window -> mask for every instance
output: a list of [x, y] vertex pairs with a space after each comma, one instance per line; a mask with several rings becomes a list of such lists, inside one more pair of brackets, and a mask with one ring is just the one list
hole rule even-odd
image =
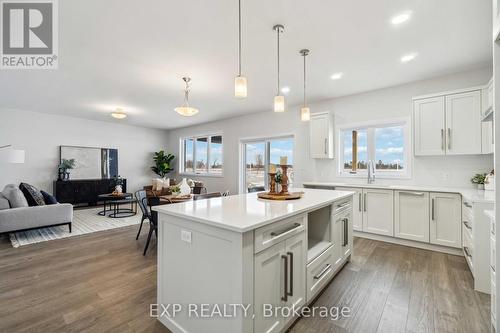
[[409, 161], [410, 153], [410, 135], [407, 121], [394, 122], [379, 124], [359, 126], [348, 126], [340, 128], [340, 159], [340, 174], [354, 176], [359, 175], [366, 176], [368, 161], [373, 161], [377, 175], [381, 176], [396, 177], [405, 177], [410, 176], [410, 165]]
[[181, 139], [182, 155], [181, 164], [180, 168], [182, 173], [205, 175], [222, 175], [223, 171], [223, 142], [222, 135], [218, 134], [219, 135], [208, 135], [186, 138]]
[[254, 187], [262, 187], [267, 188], [269, 182], [267, 173], [269, 164], [279, 164], [281, 156], [287, 156], [288, 163], [287, 174], [289, 178], [289, 182], [293, 184], [293, 155], [294, 141], [293, 137], [281, 137], [279, 138], [270, 138], [246, 141], [242, 143], [242, 149], [243, 153], [242, 160], [243, 164], [241, 169], [242, 173], [240, 177], [241, 181], [241, 192], [245, 192]]

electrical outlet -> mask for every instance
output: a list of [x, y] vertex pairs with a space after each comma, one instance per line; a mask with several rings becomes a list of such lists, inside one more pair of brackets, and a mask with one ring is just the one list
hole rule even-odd
[[182, 230], [181, 231], [181, 240], [188, 243], [191, 243], [192, 239], [192, 233], [190, 231]]

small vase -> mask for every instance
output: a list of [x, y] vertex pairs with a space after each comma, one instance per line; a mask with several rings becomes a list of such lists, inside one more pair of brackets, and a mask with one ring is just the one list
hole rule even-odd
[[485, 189], [484, 184], [477, 184], [477, 189], [480, 190], [484, 190]]
[[180, 185], [179, 184], [180, 191], [180, 195], [182, 196], [186, 196], [190, 194], [191, 192], [191, 188], [187, 183], [186, 178], [183, 178], [183, 179]]
[[115, 192], [119, 194], [122, 194], [123, 192], [122, 186], [120, 185], [116, 185], [115, 188]]

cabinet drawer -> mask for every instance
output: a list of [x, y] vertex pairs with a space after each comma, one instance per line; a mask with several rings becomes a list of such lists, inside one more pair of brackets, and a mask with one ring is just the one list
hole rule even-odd
[[[465, 258], [474, 277], [473, 262], [473, 250], [474, 252], [473, 244], [472, 240], [467, 232], [463, 232], [463, 250]], [[465, 225], [463, 228], [465, 229]]]
[[490, 266], [493, 271], [496, 271], [496, 241], [494, 238], [494, 236], [492, 236], [490, 240]]
[[307, 221], [306, 214], [297, 216], [264, 226], [259, 228], [254, 231], [254, 253], [257, 253], [265, 249], [305, 230], [306, 230]]
[[[471, 240], [471, 244], [473, 239], [472, 227], [469, 221], [463, 221], [462, 224], [462, 230], [463, 240], [463, 244], [465, 244], [465, 236], [467, 233], [468, 238]], [[471, 245], [473, 245], [472, 243]]]
[[337, 202], [335, 202], [333, 206], [333, 210], [334, 214], [337, 214], [347, 210], [351, 210], [352, 209], [351, 206], [352, 206], [350, 198]]
[[329, 248], [307, 266], [307, 300], [308, 302], [313, 299], [318, 292], [325, 286], [334, 274], [334, 246], [330, 246]]

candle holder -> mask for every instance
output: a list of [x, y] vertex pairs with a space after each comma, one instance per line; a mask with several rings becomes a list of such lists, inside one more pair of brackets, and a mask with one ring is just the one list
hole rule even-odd
[[276, 173], [268, 173], [269, 177], [269, 182], [270, 188], [269, 192], [270, 194], [274, 194], [277, 193], [276, 188], [276, 183], [275, 179]]
[[288, 165], [280, 165], [280, 166], [282, 170], [282, 177], [281, 186], [281, 190], [280, 194], [282, 195], [286, 195], [289, 193], [288, 190], [288, 182], [287, 171]]

